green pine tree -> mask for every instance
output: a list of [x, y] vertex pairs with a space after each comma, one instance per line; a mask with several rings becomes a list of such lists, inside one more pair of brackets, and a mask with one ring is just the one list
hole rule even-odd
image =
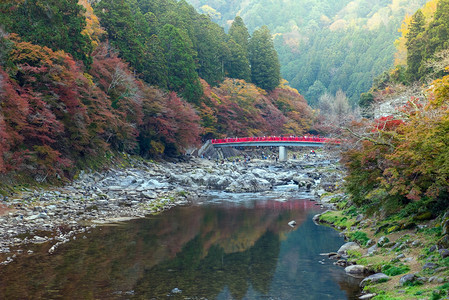
[[242, 18], [240, 16], [236, 16], [229, 30], [229, 35], [236, 43], [240, 45], [245, 53], [249, 52], [248, 51], [248, 47], [250, 36], [250, 35], [247, 28], [244, 23]]
[[437, 8], [434, 17], [433, 21], [430, 23], [426, 33], [427, 40], [425, 53], [427, 58], [431, 57], [436, 53], [442, 50], [449, 48], [449, 0], [440, 0], [437, 5]]
[[92, 41], [87, 35], [81, 34], [86, 25], [86, 21], [83, 14], [84, 8], [78, 4], [78, 0], [50, 0], [46, 1], [32, 0], [26, 1], [6, 1], [0, 4], [0, 22], [6, 31], [17, 33], [23, 40], [48, 47], [54, 50], [63, 50], [72, 55], [75, 59], [83, 61], [87, 68], [92, 62], [91, 54], [92, 48]]
[[230, 38], [227, 44], [227, 50], [224, 67], [226, 72], [227, 77], [241, 79], [245, 80], [249, 82], [251, 79], [251, 72], [249, 62], [245, 51], [239, 44], [235, 42], [233, 38]]
[[168, 83], [169, 89], [179, 92], [190, 102], [198, 104], [202, 93], [202, 87], [195, 69], [195, 63], [191, 54], [193, 49], [189, 49], [188, 37], [180, 30], [172, 25], [166, 24], [161, 30], [159, 36], [161, 42], [161, 46], [164, 51], [167, 64], [168, 76]]
[[421, 10], [418, 10], [412, 17], [409, 32], [406, 37], [407, 39], [406, 48], [407, 46], [407, 68], [406, 73], [407, 79], [411, 82], [418, 80], [423, 76], [420, 72], [420, 69], [423, 59], [424, 52], [423, 54], [425, 44], [423, 36], [425, 23], [425, 19], [423, 14]]
[[251, 79], [254, 84], [263, 89], [270, 91], [274, 89], [279, 85], [281, 77], [280, 76], [280, 66], [277, 53], [274, 47], [271, 34], [268, 27], [264, 26], [254, 32], [249, 44], [249, 57], [251, 68]]

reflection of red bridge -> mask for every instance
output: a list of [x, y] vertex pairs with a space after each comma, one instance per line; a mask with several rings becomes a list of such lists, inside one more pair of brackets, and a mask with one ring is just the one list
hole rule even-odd
[[259, 208], [268, 209], [276, 211], [289, 210], [302, 210], [306, 211], [315, 208], [316, 210], [316, 202], [304, 199], [302, 200], [303, 199], [299, 200], [279, 201], [274, 200], [260, 201], [259, 201], [255, 204], [255, 208]]
[[279, 146], [279, 160], [287, 160], [287, 154], [285, 146], [306, 147], [321, 147], [326, 144], [336, 145], [340, 145], [341, 141], [336, 139], [327, 138], [312, 136], [304, 136], [300, 137], [292, 136], [285, 137], [281, 136], [282, 137], [252, 137], [236, 138], [214, 139], [211, 140], [211, 144], [216, 148], [229, 147], [242, 147], [269, 146]]

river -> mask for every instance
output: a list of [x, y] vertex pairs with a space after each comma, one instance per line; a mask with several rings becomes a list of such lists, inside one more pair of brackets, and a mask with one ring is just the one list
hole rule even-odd
[[[11, 264], [0, 267], [0, 299], [356, 299], [359, 292], [358, 281], [347, 276], [342, 268], [336, 266], [321, 253], [335, 251], [344, 243], [343, 238], [332, 228], [314, 225], [312, 216], [323, 211], [312, 200], [292, 198], [280, 200], [249, 194], [236, 194], [218, 193], [202, 204], [177, 207], [158, 215], [117, 224], [93, 228], [89, 233], [78, 235], [75, 240], [62, 246], [52, 255], [48, 254], [49, 244], [36, 245], [32, 254], [22, 256]], [[294, 219], [298, 224], [293, 228], [287, 224]]]

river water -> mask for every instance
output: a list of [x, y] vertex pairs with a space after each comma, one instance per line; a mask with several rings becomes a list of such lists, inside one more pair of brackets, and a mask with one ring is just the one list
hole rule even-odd
[[[356, 299], [359, 292], [358, 281], [345, 275], [343, 269], [332, 264], [322, 253], [336, 251], [344, 242], [335, 230], [324, 226], [318, 226], [313, 223], [312, 216], [322, 211], [314, 202], [306, 199], [275, 199], [255, 197], [249, 194], [234, 195], [223, 198], [217, 195], [205, 204], [174, 208], [159, 215], [115, 225], [98, 227], [62, 246], [52, 256], [47, 252], [51, 245], [45, 244], [36, 246], [32, 255], [24, 254], [9, 265], [0, 267], [0, 299], [287, 299]], [[294, 219], [298, 225], [292, 229], [287, 223]]]

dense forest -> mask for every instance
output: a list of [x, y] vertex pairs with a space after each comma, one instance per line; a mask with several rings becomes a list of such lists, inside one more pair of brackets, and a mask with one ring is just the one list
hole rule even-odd
[[310, 128], [313, 113], [302, 96], [280, 79], [279, 61], [269, 29], [263, 25], [250, 35], [242, 19], [237, 17], [227, 33], [207, 16], [199, 13], [185, 1], [165, 0], [104, 0], [100, 1], [74, 0], [7, 0], [0, 3], [0, 168], [1, 176], [30, 176], [40, 181], [73, 176], [77, 169], [99, 165], [113, 153], [121, 152], [150, 157], [177, 155], [206, 139], [237, 135], [242, 136], [260, 135], [303, 134]]
[[[352, 137], [352, 148], [344, 156], [349, 173], [347, 180], [347, 187], [357, 205], [367, 207], [373, 211], [380, 211], [387, 216], [400, 210], [402, 219], [420, 212], [427, 219], [434, 217], [449, 207], [449, 76], [449, 0], [432, 0], [404, 20], [397, 57], [403, 57], [397, 60], [398, 65], [378, 78], [370, 91], [364, 94], [362, 105], [368, 108], [400, 98], [405, 99], [405, 103], [389, 114], [361, 120], [348, 128]], [[444, 241], [449, 247], [449, 240]]]
[[353, 105], [358, 103], [360, 95], [371, 87], [373, 79], [387, 69], [393, 67], [395, 48], [394, 42], [400, 35], [398, 30], [405, 15], [412, 14], [427, 1], [425, 0], [384, 0], [380, 1], [360, 0], [307, 0], [303, 1], [289, 0], [280, 1], [258, 0], [233, 1], [213, 0], [189, 0], [199, 11], [208, 14], [218, 23], [228, 28], [236, 14], [240, 15], [251, 32], [266, 24], [275, 37], [275, 46], [279, 54], [282, 76], [307, 99], [310, 105], [317, 106], [319, 97], [326, 93], [334, 95], [341, 89], [349, 98]]

